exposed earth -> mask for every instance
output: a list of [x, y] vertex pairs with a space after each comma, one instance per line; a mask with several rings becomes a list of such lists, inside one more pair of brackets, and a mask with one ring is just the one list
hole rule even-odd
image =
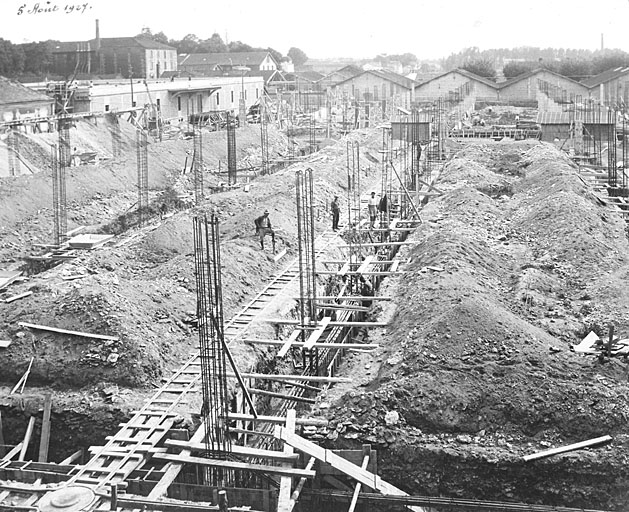
[[[358, 353], [347, 358], [341, 371], [355, 382], [336, 386], [319, 396], [312, 412], [330, 418], [330, 427], [313, 434], [329, 447], [356, 447], [369, 442], [378, 450], [380, 475], [410, 493], [623, 510], [629, 497], [628, 364], [624, 359], [601, 360], [569, 350], [592, 330], [605, 337], [610, 321], [624, 338], [629, 328], [629, 298], [624, 281], [629, 273], [629, 246], [624, 220], [597, 202], [573, 164], [550, 144], [508, 141], [458, 144], [449, 141], [450, 157], [435, 186], [445, 194], [430, 200], [422, 211], [423, 222], [401, 251], [404, 274], [385, 280], [378, 293], [394, 300], [377, 305], [372, 318], [391, 322], [388, 327], [369, 331], [369, 341], [382, 345], [376, 353]], [[69, 229], [83, 224], [91, 232], [118, 234], [112, 243], [11, 285], [1, 299], [31, 290], [34, 294], [9, 304], [0, 301], [0, 339], [13, 341], [0, 355], [0, 403], [6, 443], [15, 444], [22, 438], [28, 416], [40, 409], [45, 391], [54, 391], [51, 460], [60, 460], [79, 447], [99, 444], [194, 350], [196, 343], [192, 210], [175, 201], [169, 202], [169, 218], [154, 217], [144, 229], [120, 223], [137, 200], [134, 131], [123, 123], [124, 157], [112, 159], [108, 128], [101, 120], [97, 126], [82, 121], [72, 131], [72, 139], [108, 158], [96, 164], [72, 168], [68, 176]], [[296, 256], [294, 166], [267, 176], [257, 176], [246, 193], [243, 188], [209, 195], [202, 210], [218, 212], [221, 220], [224, 302], [227, 319], [274, 274]], [[51, 180], [45, 157], [53, 134], [38, 134], [20, 141], [36, 174], [0, 179], [0, 268], [17, 268], [36, 243], [52, 242]], [[181, 173], [192, 140], [169, 140], [149, 145], [150, 193], [154, 204], [191, 191], [190, 175]], [[302, 164], [314, 168], [319, 215], [317, 231], [329, 228], [328, 202], [337, 193], [346, 212], [346, 140], [332, 141]], [[287, 256], [276, 264], [254, 237], [253, 219], [267, 208]], [[226, 157], [225, 132], [204, 133], [207, 186], [216, 186], [226, 178], [213, 172]], [[526, 463], [522, 455], [608, 434], [614, 438], [610, 445]], [[239, 168], [260, 160], [259, 126], [238, 129]], [[276, 349], [253, 349], [243, 344], [234, 349], [240, 367], [246, 370], [268, 366]], [[19, 321], [120, 337], [118, 342], [69, 337], [18, 327]], [[380, 128], [352, 132], [362, 151], [377, 155], [383, 137]], [[33, 366], [24, 394], [8, 394], [33, 359]], [[273, 156], [286, 153], [284, 136], [268, 130]], [[380, 165], [364, 169], [366, 183], [378, 183]]]

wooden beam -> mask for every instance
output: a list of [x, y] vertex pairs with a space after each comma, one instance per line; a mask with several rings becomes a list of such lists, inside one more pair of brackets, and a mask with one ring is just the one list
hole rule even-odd
[[76, 461], [77, 460], [82, 457], [83, 453], [83, 452], [82, 448], [73, 453], [65, 459], [58, 464], [63, 465], [69, 465]]
[[[331, 326], [353, 326], [376, 327], [386, 327], [388, 324], [388, 322], [370, 322], [348, 321], [330, 321], [329, 324]], [[267, 319], [261, 320], [266, 323], [271, 323], [287, 325], [299, 325], [301, 322], [298, 320], [293, 320], [287, 319], [278, 318], [274, 319]]]
[[[333, 300], [350, 301], [354, 301], [358, 302], [363, 300], [378, 301], [391, 301], [393, 297], [383, 296], [373, 296], [375, 297], [367, 296], [337, 296], [331, 295], [333, 296], [317, 296], [317, 300]], [[299, 300], [301, 297], [294, 297], [294, 299]]]
[[[292, 508], [290, 505], [290, 501], [292, 481], [292, 476], [280, 476], [280, 487], [278, 495], [278, 512], [290, 512]], [[286, 430], [294, 434], [296, 423], [296, 413], [295, 409], [290, 409], [287, 411], [286, 422]], [[293, 455], [294, 451], [293, 447], [286, 443], [285, 442], [283, 450], [285, 454]], [[284, 468], [288, 466], [287, 464], [283, 464]]]
[[[240, 413], [234, 413], [230, 412], [227, 417], [231, 420], [235, 420], [273, 423], [280, 424], [284, 424], [286, 420], [286, 417], [272, 416], [259, 416], [255, 418], [251, 415]], [[323, 419], [307, 418], [296, 418], [296, 425], [319, 426], [328, 426], [328, 421]]]
[[23, 442], [19, 442], [15, 447], [5, 454], [1, 460], [6, 461], [8, 461], [12, 459], [16, 454], [20, 453], [23, 445]]
[[[160, 498], [166, 495], [169, 487], [179, 474], [183, 468], [183, 463], [169, 462], [164, 467], [164, 473], [163, 475], [148, 495], [147, 498], [152, 500]], [[193, 443], [202, 442], [205, 438], [205, 423], [202, 421], [197, 430], [188, 443]], [[184, 449], [181, 453], [182, 456], [191, 456], [191, 450]]]
[[207, 458], [187, 456], [172, 454], [158, 453], [152, 456], [154, 459], [201, 465], [202, 466], [219, 467], [227, 469], [238, 469], [256, 472], [289, 476], [297, 476], [302, 477], [313, 478], [317, 475], [315, 471], [310, 471], [294, 468], [284, 468], [277, 466], [261, 465], [241, 462], [237, 462]]
[[255, 388], [247, 388], [251, 394], [271, 397], [285, 400], [289, 401], [293, 401], [313, 404], [317, 401], [314, 399], [308, 398], [300, 396], [293, 396], [286, 393], [282, 393], [272, 392], [267, 390], [263, 390]]
[[33, 294], [33, 292], [32, 291], [28, 291], [8, 298], [3, 302], [8, 303], [10, 303], [16, 300], [27, 297]]
[[[295, 454], [287, 456], [282, 452], [270, 450], [260, 449], [244, 446], [232, 444], [231, 449], [231, 453], [241, 456], [257, 457], [275, 460], [292, 462], [298, 460], [299, 456]], [[166, 446], [172, 447], [183, 448], [190, 451], [207, 451], [206, 443], [198, 442], [193, 443], [189, 441], [167, 440], [165, 442]]]
[[318, 340], [332, 320], [331, 317], [324, 317], [313, 332], [312, 332], [308, 338], [305, 342], [303, 348], [306, 349], [311, 349]]
[[[242, 376], [246, 378], [265, 380], [288, 381], [292, 380], [312, 382], [336, 383], [343, 382], [352, 382], [352, 379], [348, 378], [315, 376], [295, 375], [277, 375], [253, 373], [243, 373]], [[226, 376], [232, 378], [236, 375], [227, 372]]]
[[[363, 247], [374, 247], [393, 246], [412, 245], [416, 245], [422, 243], [421, 241], [391, 241], [389, 242], [377, 242], [361, 243], [360, 246]], [[346, 244], [340, 244], [335, 246], [339, 248], [346, 248], [355, 247], [356, 244], [351, 246]]]
[[529, 462], [527, 461], [535, 460], [559, 454], [593, 446], [595, 445], [606, 444], [612, 441], [612, 437], [608, 435], [584, 441], [565, 446], [551, 449], [529, 455], [523, 456], [523, 460]]
[[284, 341], [282, 347], [277, 353], [276, 357], [280, 358], [285, 356], [293, 344], [301, 334], [302, 332], [301, 328], [296, 328], [290, 335], [288, 339]]
[[50, 435], [51, 421], [52, 399], [51, 393], [47, 393], [45, 396], [42, 425], [38, 461], [41, 462], [47, 462], [49, 445]]
[[4, 436], [3, 429], [2, 419], [1, 410], [0, 412], [0, 460], [3, 458], [6, 452]]
[[[321, 343], [315, 343], [312, 348], [341, 348], [350, 350], [359, 348], [362, 349], [371, 349], [380, 348], [379, 344], [346, 343], [326, 342]], [[251, 338], [242, 340], [247, 343], [277, 346], [282, 345], [286, 342], [282, 340], [256, 339]], [[294, 347], [303, 347], [304, 342], [295, 342], [291, 345]]]
[[26, 371], [18, 381], [10, 393], [10, 394], [14, 394], [15, 393], [20, 389], [20, 393], [23, 392], [24, 387], [28, 377], [34, 360], [34, 356], [32, 356], [28, 367]]
[[[305, 484], [306, 479], [302, 477], [298, 483], [290, 498], [290, 507], [287, 512], [291, 512], [297, 502]], [[316, 461], [315, 457], [311, 457], [305, 469], [308, 470], [312, 469]]]
[[101, 339], [115, 341], [119, 341], [119, 337], [89, 333], [82, 332], [62, 329], [53, 327], [46, 326], [24, 322], [18, 322], [18, 325], [24, 327], [40, 330], [48, 331], [63, 334], [92, 338], [97, 339]]
[[[348, 512], [354, 512], [357, 503], [361, 488], [362, 484], [358, 481], [355, 486], [354, 493], [349, 507]], [[370, 456], [365, 454], [361, 465], [361, 469], [366, 470], [368, 465]]]
[[18, 459], [20, 461], [24, 461], [26, 454], [30, 441], [34, 427], [35, 423], [35, 417], [31, 416], [28, 423], [21, 449]]
[[[330, 450], [325, 449], [293, 433], [288, 432], [287, 430], [279, 425], [275, 426], [275, 437], [284, 441], [299, 450], [309, 455], [329, 464], [334, 468], [351, 477], [366, 486], [375, 489], [384, 494], [400, 496], [408, 496], [408, 494], [389, 483], [384, 481], [378, 476], [366, 470], [335, 454]], [[422, 507], [407, 507], [416, 512], [426, 512]]]

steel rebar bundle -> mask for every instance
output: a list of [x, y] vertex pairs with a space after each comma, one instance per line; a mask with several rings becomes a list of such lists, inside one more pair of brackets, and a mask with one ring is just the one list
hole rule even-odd
[[226, 120], [227, 142], [228, 166], [228, 181], [229, 185], [234, 185], [237, 181], [237, 169], [236, 146], [235, 123], [234, 117], [227, 113]]
[[201, 128], [198, 124], [194, 126], [193, 135], [193, 162], [192, 164], [193, 170], [195, 197], [195, 202], [198, 206], [203, 201], [203, 189], [204, 185], [203, 178], [203, 168], [204, 164], [203, 162], [202, 139], [202, 132]]
[[[360, 144], [356, 141], [347, 141], [347, 182], [348, 206], [348, 242], [349, 258], [350, 268], [353, 264], [357, 264], [362, 258], [363, 247], [362, 244], [362, 233], [360, 232], [361, 210], [362, 206], [361, 201], [360, 162]], [[350, 289], [358, 293], [358, 277], [350, 273]]]
[[8, 134], [7, 139], [8, 158], [9, 176], [15, 176], [20, 174], [20, 161], [18, 156], [19, 154], [19, 140], [18, 133], [15, 127], [12, 127]]
[[268, 130], [267, 109], [264, 97], [262, 97], [260, 103], [260, 118], [261, 140], [261, 174], [264, 175], [269, 174], [269, 153]]
[[[202, 413], [206, 434], [205, 444], [208, 457], [225, 459], [231, 451], [228, 420], [229, 404], [229, 397], [227, 389], [227, 374], [223, 311], [220, 253], [219, 218], [214, 214], [208, 219], [206, 215], [194, 216], [193, 223], [196, 286], [197, 292], [197, 313], [199, 329], [199, 343], [201, 366], [201, 379], [203, 399]], [[229, 478], [228, 472], [217, 469], [209, 473], [210, 480], [219, 485], [224, 485]]]
[[137, 176], [138, 198], [137, 208], [139, 225], [143, 226], [148, 207], [148, 143], [147, 132], [142, 129], [137, 129], [136, 134], [137, 164]]
[[112, 154], [115, 159], [119, 158], [122, 154], [122, 136], [121, 129], [118, 117], [115, 113], [111, 113], [108, 117], [110, 121], [111, 125], [112, 147]]
[[[304, 171], [300, 170], [296, 171], [296, 195], [298, 230], [300, 293], [300, 323], [302, 328], [301, 341], [305, 342], [307, 338], [306, 326], [317, 326], [316, 285], [315, 248], [314, 217], [314, 202], [312, 169], [308, 168]], [[311, 368], [316, 368], [316, 349], [309, 351], [304, 351], [304, 361], [309, 357]]]

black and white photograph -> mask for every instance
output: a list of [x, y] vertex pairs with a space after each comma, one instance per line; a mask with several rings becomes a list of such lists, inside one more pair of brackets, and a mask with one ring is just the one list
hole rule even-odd
[[157, 0], [0, 0], [0, 512], [629, 512], [629, 272], [629, 79], [629, 0], [569, 1], [332, 2]]

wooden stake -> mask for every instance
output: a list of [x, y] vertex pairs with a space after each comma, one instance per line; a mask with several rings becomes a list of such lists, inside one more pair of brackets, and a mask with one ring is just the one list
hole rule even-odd
[[50, 433], [51, 421], [52, 397], [51, 393], [47, 393], [45, 397], [42, 426], [38, 462], [47, 462], [49, 446]]
[[3, 432], [2, 420], [1, 411], [0, 412], [0, 458], [1, 460], [4, 456], [6, 452], [5, 443]]
[[25, 457], [33, 430], [35, 422], [35, 417], [31, 415], [29, 421], [22, 445], [22, 446], [18, 460], [23, 461]]
[[524, 456], [523, 459], [526, 461], [536, 460], [558, 454], [576, 450], [596, 445], [608, 443], [612, 441], [612, 437], [608, 435], [573, 444], [547, 450], [533, 454]]
[[34, 324], [23, 322], [18, 322], [18, 325], [24, 327], [40, 330], [43, 330], [58, 333], [91, 338], [108, 340], [115, 341], [119, 341], [119, 337], [89, 333], [82, 332], [69, 330]]

